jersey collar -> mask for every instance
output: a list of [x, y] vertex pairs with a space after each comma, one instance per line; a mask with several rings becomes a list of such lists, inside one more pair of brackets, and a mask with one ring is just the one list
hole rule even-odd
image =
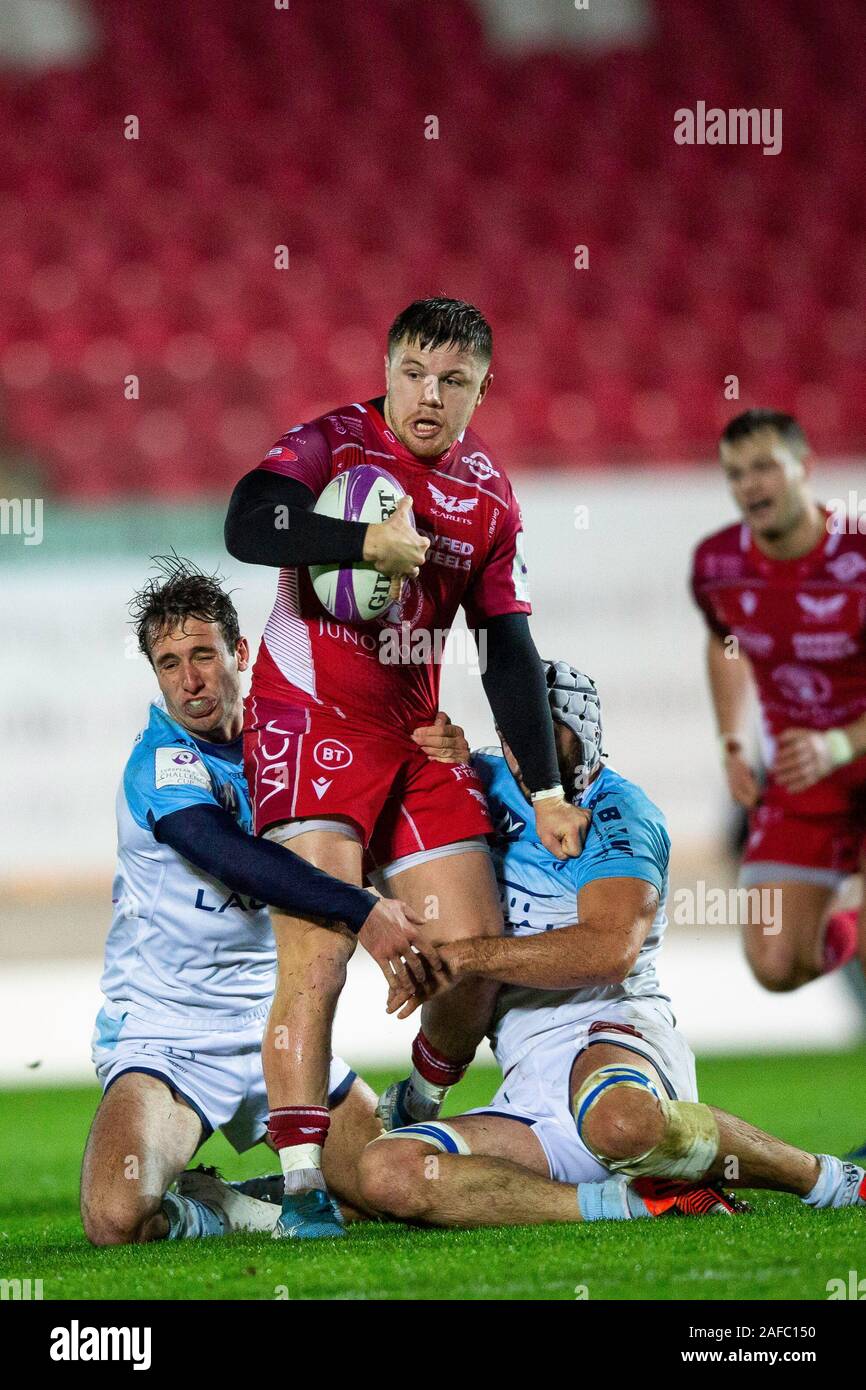
[[[786, 575], [801, 579], [808, 575], [824, 561], [831, 542], [834, 538], [826, 524], [821, 536], [812, 549], [801, 556], [787, 559], [779, 559], [768, 556], [758, 547], [753, 533], [749, 529], [749, 556], [754, 567], [762, 576], [777, 575]], [[829, 522], [829, 513], [826, 507], [820, 506], [820, 510]]]
[[195, 737], [170, 715], [162, 702], [153, 701], [151, 705], [150, 729], [164, 724], [173, 741], [182, 743], [189, 747], [194, 748], [210, 756], [221, 758], [232, 763], [237, 763], [239, 751], [242, 746], [242, 735], [229, 743], [219, 744]]

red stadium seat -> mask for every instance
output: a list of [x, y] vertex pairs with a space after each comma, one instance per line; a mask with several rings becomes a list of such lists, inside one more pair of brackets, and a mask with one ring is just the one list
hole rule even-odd
[[[282, 429], [323, 407], [379, 389], [381, 344], [390, 318], [407, 298], [439, 290], [477, 299], [495, 323], [497, 384], [478, 421], [483, 433], [517, 465], [596, 464], [707, 457], [723, 418], [752, 401], [798, 410], [821, 447], [853, 451], [866, 444], [866, 263], [860, 253], [866, 214], [861, 162], [866, 99], [860, 73], [866, 11], [856, 0], [734, 0], [721, 13], [706, 0], [674, 0], [654, 7], [654, 33], [632, 49], [509, 53], [490, 44], [471, 0], [401, 7], [390, 0], [292, 0], [290, 15], [248, 0], [191, 0], [182, 17], [147, 0], [90, 0], [103, 33], [100, 50], [80, 68], [0, 74], [0, 373], [11, 429], [38, 450], [57, 491], [89, 497], [144, 490], [176, 496], [226, 487]], [[709, 104], [784, 108], [784, 155], [767, 157], [754, 147], [679, 146], [673, 139], [673, 112], [697, 93]], [[122, 382], [132, 372], [142, 383], [138, 402], [124, 400]], [[740, 376], [740, 400], [726, 401], [722, 385], [731, 372]], [[124, 139], [123, 120], [136, 113], [140, 139]], [[424, 140], [425, 120], [439, 117], [438, 140]], [[588, 269], [573, 264], [579, 245], [589, 247]], [[289, 248], [288, 268], [274, 264], [280, 245]]]

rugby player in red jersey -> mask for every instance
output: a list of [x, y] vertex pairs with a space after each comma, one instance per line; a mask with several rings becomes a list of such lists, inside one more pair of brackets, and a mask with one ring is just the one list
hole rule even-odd
[[[278, 594], [255, 664], [246, 720], [246, 766], [258, 834], [274, 839], [334, 876], [360, 885], [365, 869], [420, 917], [433, 923], [436, 941], [500, 933], [503, 924], [485, 835], [491, 829], [481, 784], [469, 764], [441, 764], [422, 756], [411, 730], [435, 723], [441, 644], [461, 605], [478, 636], [482, 683], [497, 723], [518, 757], [533, 798], [541, 841], [559, 860], [579, 854], [589, 817], [562, 794], [543, 669], [528, 628], [529, 602], [519, 509], [505, 474], [469, 426], [491, 383], [492, 334], [479, 310], [458, 300], [417, 300], [399, 315], [389, 331], [385, 397], [343, 407], [288, 432], [234, 491], [226, 522], [226, 546], [236, 559], [280, 568]], [[262, 1055], [271, 1109], [270, 1135], [281, 1156], [287, 1189], [276, 1235], [340, 1235], [342, 1228], [321, 1176], [321, 1153], [329, 1123], [326, 1088], [331, 1026], [355, 937], [306, 918], [273, 914], [280, 974]], [[487, 1027], [496, 983], [469, 978], [424, 1004], [410, 1077], [382, 1099], [386, 1125], [436, 1117], [448, 1087], [460, 1079]], [[315, 563], [350, 564], [363, 560], [395, 581], [395, 601], [385, 619], [360, 626], [336, 622], [318, 603], [306, 567]], [[324, 487], [339, 472], [365, 462], [386, 469], [408, 493], [388, 520], [370, 525], [321, 516], [310, 510]], [[379, 961], [400, 979], [424, 973], [420, 950], [434, 969], [440, 964], [434, 945], [408, 935], [401, 953]]]
[[[691, 588], [709, 626], [708, 672], [728, 786], [734, 798], [749, 811], [749, 830], [741, 874], [743, 887], [778, 890], [781, 910], [781, 922], [755, 921], [745, 925], [746, 951], [754, 975], [770, 991], [791, 991], [857, 955], [866, 963], [866, 911], [828, 913], [842, 880], [866, 867], [866, 536], [858, 530], [857, 521], [814, 501], [810, 485], [812, 456], [801, 428], [791, 416], [767, 410], [749, 410], [728, 423], [720, 442], [721, 462], [743, 520], [706, 538], [695, 551]], [[762, 787], [747, 755], [750, 695], [755, 690], [761, 710], [766, 784]]]

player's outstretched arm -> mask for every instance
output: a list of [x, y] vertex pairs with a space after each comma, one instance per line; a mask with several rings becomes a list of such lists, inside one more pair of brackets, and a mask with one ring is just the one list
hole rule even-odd
[[579, 856], [592, 818], [588, 811], [567, 802], [561, 792], [555, 742], [543, 666], [531, 635], [526, 614], [509, 613], [488, 619], [485, 627], [486, 651], [482, 674], [482, 683], [496, 721], [519, 764], [523, 780], [533, 794], [559, 788], [560, 795], [533, 802], [538, 836], [545, 848], [560, 860]]
[[190, 862], [234, 891], [295, 915], [317, 917], [339, 927], [346, 926], [355, 933], [382, 970], [390, 988], [396, 982], [408, 991], [412, 979], [423, 982], [428, 969], [441, 968], [439, 953], [419, 929], [423, 921], [398, 900], [389, 900], [323, 873], [286, 848], [247, 834], [221, 806], [202, 803], [167, 814], [155, 822], [152, 832]]
[[[468, 938], [439, 945], [447, 981], [453, 983], [472, 974], [507, 984], [547, 990], [570, 990], [601, 987], [622, 982], [632, 969], [658, 909], [659, 895], [654, 885], [642, 879], [622, 877], [595, 880], [583, 886], [578, 897], [579, 925], [518, 937]], [[416, 992], [410, 997], [395, 987], [390, 992], [387, 1011], [406, 1018], [424, 999]]]
[[355, 933], [359, 931], [379, 901], [374, 894], [335, 878], [315, 868], [287, 849], [270, 841], [247, 834], [223, 807], [205, 802], [188, 806], [160, 817], [153, 825], [154, 838], [168, 845], [199, 869], [215, 878], [231, 890], [295, 915], [320, 917], [330, 922], [345, 922]]

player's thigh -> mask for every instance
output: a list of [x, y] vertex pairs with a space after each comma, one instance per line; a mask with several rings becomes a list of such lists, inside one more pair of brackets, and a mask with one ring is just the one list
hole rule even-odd
[[[323, 924], [321, 919], [290, 914], [271, 908], [271, 917], [277, 951], [281, 989], [294, 988], [295, 971], [312, 969], [328, 975], [335, 966], [339, 969], [352, 954], [357, 937], [347, 929]], [[302, 823], [273, 827], [266, 836], [322, 871], [345, 882], [360, 886], [362, 882], [362, 849], [359, 839], [336, 828], [332, 830], [318, 829], [287, 834], [299, 830]]]
[[360, 1181], [364, 1201], [374, 1210], [392, 1210], [393, 1196], [411, 1192], [427, 1182], [442, 1177], [439, 1161], [452, 1151], [427, 1140], [420, 1131], [441, 1126], [458, 1134], [472, 1157], [505, 1160], [544, 1177], [549, 1176], [550, 1169], [545, 1150], [528, 1123], [500, 1115], [468, 1114], [437, 1122], [432, 1126], [418, 1126], [419, 1133], [413, 1138], [397, 1130], [369, 1145], [362, 1156], [360, 1164]]
[[782, 980], [797, 969], [817, 970], [822, 926], [836, 889], [828, 883], [799, 879], [779, 880], [750, 885], [748, 890], [751, 896], [747, 921], [744, 926], [744, 943], [749, 962], [759, 976]]
[[333, 828], [325, 828], [323, 820], [316, 821], [315, 827], [305, 831], [303, 821], [286, 822], [270, 827], [263, 837], [294, 853], [311, 865], [346, 882], [360, 885], [362, 850], [360, 839], [343, 821], [333, 817]]
[[629, 1049], [601, 1042], [586, 1048], [576, 1056], [571, 1069], [569, 1087], [572, 1105], [577, 1094], [588, 1077], [601, 1068], [618, 1065], [636, 1069], [646, 1074], [663, 1095], [667, 1089], [661, 1074], [651, 1061]]
[[414, 909], [440, 941], [472, 936], [499, 935], [502, 931], [502, 916], [493, 864], [486, 845], [482, 841], [478, 847], [460, 849], [451, 854], [441, 854], [388, 876], [385, 882], [388, 895], [402, 900]]
[[120, 1075], [100, 1101], [88, 1138], [82, 1163], [81, 1204], [85, 1220], [105, 1217], [122, 1224], [157, 1208], [167, 1187], [189, 1162], [204, 1136], [200, 1117], [159, 1078], [131, 1070]]
[[472, 1155], [507, 1160], [526, 1168], [545, 1177], [549, 1175], [549, 1164], [544, 1148], [534, 1132], [532, 1125], [524, 1121], [502, 1115], [472, 1114], [447, 1119], [445, 1123], [454, 1129], [466, 1142]]

